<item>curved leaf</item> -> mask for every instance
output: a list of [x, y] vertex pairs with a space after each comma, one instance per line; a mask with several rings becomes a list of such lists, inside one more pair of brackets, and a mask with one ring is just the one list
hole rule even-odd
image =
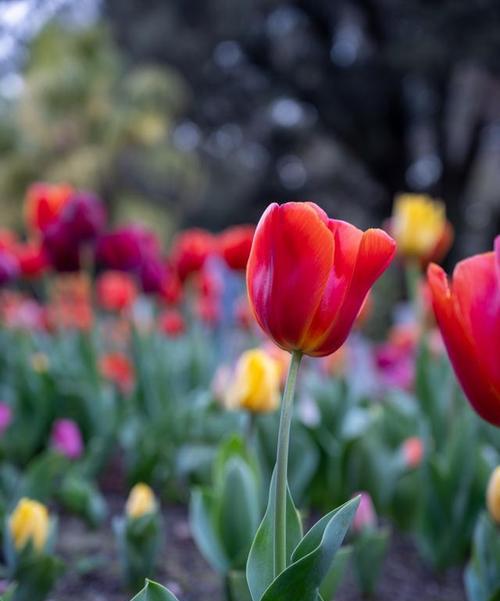
[[[273, 529], [275, 509], [276, 485], [276, 477], [274, 472], [270, 484], [268, 505], [265, 515], [258, 529], [249, 554], [246, 571], [248, 584], [253, 601], [260, 601], [264, 592], [274, 579], [274, 536]], [[287, 555], [290, 562], [293, 551], [302, 537], [302, 527], [301, 520], [290, 493], [287, 487]]]
[[167, 589], [161, 585], [150, 580], [146, 580], [145, 586], [137, 595], [133, 597], [132, 601], [178, 601], [177, 597], [174, 595]]
[[204, 557], [217, 572], [224, 574], [229, 568], [229, 562], [221, 545], [215, 528], [214, 519], [214, 497], [208, 492], [199, 488], [192, 491], [189, 515], [191, 531], [198, 547]]

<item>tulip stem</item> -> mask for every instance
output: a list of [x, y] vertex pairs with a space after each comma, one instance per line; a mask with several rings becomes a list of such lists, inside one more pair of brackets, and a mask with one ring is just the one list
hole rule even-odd
[[286, 569], [288, 560], [287, 556], [286, 533], [287, 487], [287, 476], [290, 432], [293, 409], [293, 402], [297, 376], [302, 356], [301, 351], [293, 351], [289, 368], [281, 409], [275, 474], [276, 478], [276, 486], [274, 520], [274, 576], [276, 577]]

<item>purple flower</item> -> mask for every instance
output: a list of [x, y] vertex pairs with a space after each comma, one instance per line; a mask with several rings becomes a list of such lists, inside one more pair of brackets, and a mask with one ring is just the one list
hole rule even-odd
[[93, 240], [104, 230], [106, 223], [106, 212], [103, 203], [95, 196], [89, 193], [83, 192], [78, 192], [68, 201], [63, 210], [60, 217], [60, 222], [69, 229], [74, 240], [79, 243]]
[[0, 250], [0, 285], [4, 285], [9, 282], [15, 279], [19, 275], [20, 271], [19, 264], [17, 258], [13, 254], [6, 250]]
[[81, 434], [77, 424], [72, 419], [60, 419], [54, 422], [51, 439], [53, 448], [70, 459], [77, 459], [83, 454], [83, 442]]

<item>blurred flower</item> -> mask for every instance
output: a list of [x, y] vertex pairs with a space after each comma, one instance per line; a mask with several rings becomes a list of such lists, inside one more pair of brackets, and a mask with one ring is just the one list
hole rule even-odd
[[366, 492], [360, 492], [360, 502], [352, 523], [352, 530], [357, 533], [360, 533], [366, 530], [374, 529], [377, 525], [377, 517], [371, 496]]
[[30, 230], [36, 232], [43, 232], [58, 219], [61, 212], [73, 193], [73, 189], [69, 186], [64, 184], [35, 183], [28, 189], [24, 208], [27, 227]]
[[6, 250], [0, 250], [0, 287], [14, 280], [19, 276], [20, 272], [19, 263], [17, 259], [14, 254], [10, 251]]
[[51, 438], [53, 448], [71, 460], [77, 459], [83, 454], [83, 442], [81, 434], [77, 424], [72, 419], [60, 419], [54, 422]]
[[245, 352], [239, 358], [225, 394], [225, 403], [228, 408], [235, 410], [242, 409], [253, 412], [271, 412], [278, 408], [280, 401], [280, 371], [279, 364], [264, 351], [260, 349], [253, 349]]
[[492, 473], [488, 484], [486, 496], [487, 506], [491, 518], [496, 524], [500, 525], [500, 467], [499, 465]]
[[396, 388], [409, 391], [413, 388], [415, 373], [415, 362], [414, 355], [405, 348], [389, 342], [387, 342], [378, 346], [375, 351], [375, 361], [379, 376], [383, 384], [387, 388]]
[[131, 307], [134, 303], [137, 297], [138, 293], [134, 278], [130, 275], [123, 272], [110, 270], [103, 273], [98, 277], [96, 284], [96, 294], [99, 305], [107, 311], [122, 311]]
[[172, 305], [176, 304], [181, 300], [183, 292], [181, 282], [176, 272], [167, 260], [164, 265], [163, 280], [160, 292], [160, 296], [167, 304]]
[[142, 227], [134, 225], [120, 228], [105, 234], [98, 241], [96, 255], [97, 262], [108, 269], [123, 271], [131, 271], [140, 269], [144, 256], [160, 254], [159, 243], [153, 234]]
[[209, 232], [202, 229], [194, 228], [183, 231], [177, 235], [173, 242], [171, 250], [171, 261], [182, 282], [190, 275], [199, 271], [203, 266], [208, 257], [216, 251], [216, 242], [214, 236]]
[[26, 498], [22, 498], [18, 503], [14, 511], [9, 518], [9, 529], [15, 547], [17, 551], [21, 551], [31, 542], [36, 551], [41, 552], [45, 546], [48, 537], [50, 524], [49, 516], [47, 508], [40, 502]]
[[19, 263], [20, 271], [23, 277], [33, 279], [37, 278], [46, 272], [48, 265], [48, 258], [42, 246], [39, 242], [28, 242], [26, 243], [17, 245], [15, 253]]
[[76, 241], [70, 228], [67, 228], [62, 222], [58, 220], [46, 227], [43, 234], [43, 251], [53, 269], [62, 273], [68, 273], [80, 271], [81, 264], [80, 247], [77, 240]]
[[11, 423], [13, 417], [11, 408], [8, 404], [4, 402], [0, 402], [0, 435], [3, 435]]
[[0, 228], [0, 250], [4, 250], [13, 251], [19, 243], [18, 238], [16, 233], [6, 228]]
[[63, 227], [68, 229], [75, 243], [77, 244], [93, 240], [103, 231], [106, 224], [106, 212], [103, 204], [98, 198], [91, 194], [84, 192], [75, 192], [68, 200], [65, 204], [57, 220]]
[[199, 297], [215, 299], [220, 297], [223, 290], [223, 281], [219, 270], [211, 268], [207, 268], [207, 263], [196, 275], [194, 279], [195, 287]]
[[180, 336], [184, 333], [186, 328], [184, 319], [182, 315], [178, 310], [172, 309], [167, 309], [159, 316], [159, 326], [162, 332], [167, 336], [171, 338]]
[[364, 232], [343, 221], [330, 219], [322, 209], [313, 203], [290, 202], [279, 206], [276, 202], [267, 208], [256, 229], [247, 269], [247, 284], [250, 300], [259, 325], [284, 350], [299, 351], [312, 356], [324, 356], [332, 353], [342, 346], [350, 331], [370, 288], [391, 262], [395, 249], [395, 242], [382, 230], [372, 229]]
[[495, 239], [495, 250], [471, 257], [458, 263], [450, 283], [445, 273], [437, 264], [430, 264], [428, 271], [428, 279], [432, 294], [434, 311], [449, 355], [458, 378], [473, 408], [482, 418], [496, 426], [500, 426], [500, 365], [498, 359], [500, 352], [500, 235]]
[[157, 502], [153, 490], [146, 484], [142, 483], [138, 483], [131, 490], [126, 503], [126, 514], [129, 518], [136, 519], [141, 517], [146, 514], [152, 513], [157, 510]]
[[1, 320], [6, 327], [13, 329], [18, 329], [30, 331], [41, 331], [46, 329], [46, 313], [43, 307], [36, 301], [20, 294], [9, 291], [4, 291], [0, 298], [0, 312]]
[[58, 276], [52, 283], [51, 296], [51, 300], [47, 307], [47, 316], [49, 327], [54, 330], [73, 329], [84, 331], [88, 331], [92, 326], [94, 318], [91, 301], [91, 283], [87, 274], [83, 273], [75, 274], [63, 274]]
[[415, 436], [407, 439], [403, 442], [401, 449], [402, 455], [406, 466], [412, 469], [419, 467], [422, 461], [424, 454], [424, 446], [423, 442], [421, 438]]
[[403, 194], [396, 197], [394, 204], [393, 214], [390, 224], [390, 230], [397, 243], [398, 253], [407, 258], [414, 258], [424, 261], [428, 261], [439, 252], [443, 252], [446, 242], [450, 236], [450, 231], [446, 219], [444, 202], [434, 200], [428, 196], [416, 194]]
[[217, 237], [218, 248], [221, 255], [231, 269], [245, 272], [255, 231], [255, 225], [239, 225], [228, 228]]
[[42, 374], [47, 372], [50, 366], [50, 362], [48, 357], [45, 353], [41, 352], [36, 352], [31, 355], [30, 360], [33, 371], [39, 374]]
[[138, 271], [138, 278], [141, 284], [142, 289], [145, 294], [158, 294], [162, 292], [165, 282], [165, 272], [166, 268], [163, 261], [159, 256], [148, 255], [144, 256]]
[[101, 374], [116, 385], [122, 393], [127, 394], [131, 392], [133, 388], [135, 380], [135, 375], [134, 368], [127, 356], [121, 353], [116, 352], [114, 353], [109, 353], [101, 357], [100, 362], [100, 366]]

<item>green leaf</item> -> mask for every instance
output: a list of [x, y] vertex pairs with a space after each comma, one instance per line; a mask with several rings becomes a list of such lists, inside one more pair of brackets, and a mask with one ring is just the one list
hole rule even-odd
[[226, 573], [229, 568], [229, 563], [216, 532], [214, 520], [214, 497], [210, 492], [197, 488], [192, 493], [190, 507], [190, 524], [192, 533], [198, 547], [205, 558], [215, 570], [221, 573]]
[[359, 496], [349, 501], [320, 520], [306, 535], [299, 544], [293, 554], [293, 563], [281, 574], [276, 578], [263, 594], [260, 601], [317, 601], [319, 597], [319, 588], [330, 570], [336, 553], [340, 547], [354, 516], [359, 503]]
[[379, 531], [369, 531], [361, 535], [354, 545], [354, 551], [353, 556], [355, 573], [361, 590], [363, 594], [369, 596], [373, 594], [380, 575], [380, 571], [385, 557], [390, 533], [386, 530]]
[[217, 528], [224, 549], [232, 567], [244, 569], [250, 548], [261, 518], [258, 485], [251, 468], [240, 458], [234, 457], [228, 461], [225, 467], [220, 500], [218, 507]]
[[[267, 510], [255, 537], [250, 551], [246, 570], [247, 580], [253, 601], [260, 601], [264, 592], [274, 579], [274, 535], [273, 528], [275, 511], [276, 477], [275, 472], [271, 480]], [[290, 561], [293, 552], [302, 537], [302, 526], [300, 517], [296, 509], [287, 486], [287, 557]]]
[[132, 601], [178, 601], [177, 597], [174, 595], [167, 589], [161, 585], [150, 580], [146, 580], [145, 587], [137, 595], [133, 597]]
[[352, 555], [352, 547], [341, 547], [336, 554], [331, 567], [328, 573], [322, 583], [320, 588], [321, 598], [329, 601], [333, 599], [340, 584], [345, 574], [347, 564]]
[[252, 599], [248, 586], [245, 573], [240, 571], [231, 571], [227, 576], [227, 586], [230, 597], [230, 601], [252, 601]]

